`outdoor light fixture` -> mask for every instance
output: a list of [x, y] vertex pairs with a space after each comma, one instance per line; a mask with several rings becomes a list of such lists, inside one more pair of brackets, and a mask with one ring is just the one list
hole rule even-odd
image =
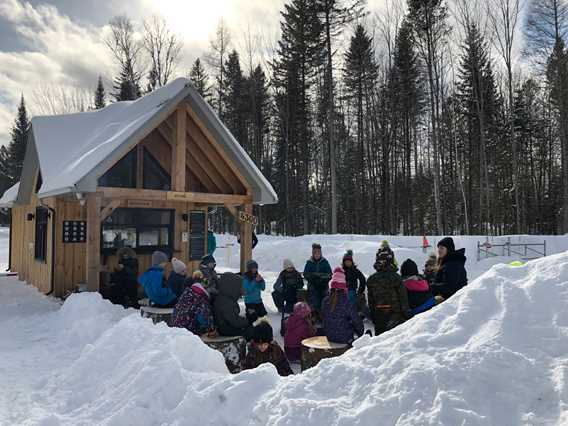
[[189, 217], [187, 213], [183, 213], [185, 214], [182, 214], [182, 220], [186, 222], [188, 221]]
[[27, 213], [27, 216], [26, 217], [27, 221], [33, 221], [35, 217], [36, 216], [32, 213]]

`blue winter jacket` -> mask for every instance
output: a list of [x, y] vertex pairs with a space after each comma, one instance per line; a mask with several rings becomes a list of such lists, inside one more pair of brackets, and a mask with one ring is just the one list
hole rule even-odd
[[265, 283], [264, 279], [259, 282], [256, 281], [256, 274], [251, 279], [246, 273], [243, 277], [243, 286], [245, 294], [244, 296], [244, 300], [246, 304], [255, 304], [262, 303], [261, 291], [265, 290]]
[[139, 279], [139, 283], [143, 286], [144, 290], [150, 301], [158, 305], [167, 305], [176, 299], [176, 295], [164, 284], [164, 269], [159, 266], [153, 266], [145, 272]]
[[322, 257], [317, 261], [311, 257], [306, 263], [303, 274], [308, 283], [319, 288], [327, 288], [329, 280], [330, 280], [332, 275], [332, 271], [329, 262], [323, 257]]

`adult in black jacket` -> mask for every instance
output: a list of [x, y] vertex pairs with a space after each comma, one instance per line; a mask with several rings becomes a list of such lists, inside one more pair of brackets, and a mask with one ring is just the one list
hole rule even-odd
[[218, 293], [213, 302], [214, 316], [217, 330], [221, 336], [243, 336], [248, 340], [250, 339], [252, 330], [246, 317], [240, 315], [240, 310], [238, 301], [242, 293], [242, 277], [236, 274], [230, 273], [225, 273], [220, 276], [218, 287]]
[[465, 267], [466, 258], [465, 255], [465, 249], [456, 250], [453, 238], [447, 237], [438, 242], [438, 269], [435, 276], [434, 281], [431, 285], [432, 292], [437, 296], [441, 296], [446, 300], [462, 288], [467, 285], [467, 273]]

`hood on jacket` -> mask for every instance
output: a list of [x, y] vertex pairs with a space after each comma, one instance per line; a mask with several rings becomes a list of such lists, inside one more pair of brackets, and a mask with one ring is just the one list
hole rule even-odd
[[428, 282], [420, 276], [416, 275], [415, 276], [411, 276], [404, 279], [403, 282], [406, 289], [410, 291], [421, 292], [425, 292], [430, 290]]
[[229, 272], [223, 273], [220, 277], [218, 287], [219, 295], [224, 295], [235, 301], [239, 299], [241, 295], [242, 285], [242, 277], [234, 273]]
[[463, 264], [465, 264], [465, 263], [467, 259], [465, 255], [465, 248], [462, 248], [450, 253], [443, 259], [443, 263], [446, 263], [451, 261], [456, 262]]

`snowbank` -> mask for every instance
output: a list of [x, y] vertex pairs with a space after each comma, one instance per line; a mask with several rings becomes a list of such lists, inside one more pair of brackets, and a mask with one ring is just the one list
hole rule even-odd
[[12, 279], [0, 279], [0, 374], [4, 381], [0, 395], [0, 424], [93, 425], [213, 424], [218, 425], [376, 424], [417, 425], [563, 425], [568, 421], [568, 252], [529, 263], [521, 267], [497, 265], [444, 304], [377, 338], [363, 338], [343, 357], [322, 361], [319, 366], [299, 376], [281, 379], [271, 365], [233, 376], [228, 374], [221, 356], [186, 331], [153, 325], [134, 312], [118, 308], [92, 294], [74, 295], [59, 309], [58, 304]]

